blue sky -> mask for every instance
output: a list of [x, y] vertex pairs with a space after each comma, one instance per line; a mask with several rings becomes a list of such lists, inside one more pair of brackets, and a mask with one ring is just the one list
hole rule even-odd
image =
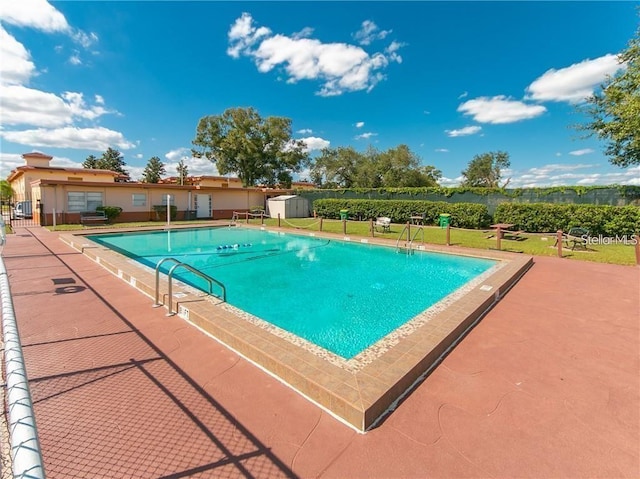
[[0, 3], [0, 177], [23, 163], [20, 154], [35, 150], [54, 155], [53, 166], [79, 166], [90, 153], [98, 156], [110, 146], [121, 150], [133, 179], [139, 179], [148, 159], [157, 155], [166, 165], [167, 175], [174, 175], [177, 162], [184, 158], [191, 174], [218, 174], [212, 163], [190, 157], [190, 147], [199, 118], [233, 107], [255, 107], [262, 116], [285, 116], [292, 120], [294, 138], [304, 139], [313, 156], [323, 147], [352, 146], [361, 152], [371, 145], [382, 151], [406, 143], [425, 165], [434, 165], [443, 172], [442, 185], [457, 185], [462, 171], [475, 154], [501, 150], [511, 154], [510, 186], [640, 184], [640, 167], [623, 169], [611, 166], [602, 152], [605, 144], [595, 139], [584, 139], [571, 125], [587, 120], [575, 108], [608, 76], [619, 70], [616, 54], [623, 50], [638, 28], [638, 2], [118, 2], [7, 0]]

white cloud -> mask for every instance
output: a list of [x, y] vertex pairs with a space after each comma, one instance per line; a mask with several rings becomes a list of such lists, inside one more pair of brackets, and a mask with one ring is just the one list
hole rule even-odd
[[165, 164], [166, 177], [177, 176], [177, 167], [180, 160], [183, 160], [188, 169], [188, 176], [199, 176], [203, 175], [210, 176], [218, 176], [220, 175], [215, 164], [209, 160], [203, 157], [201, 158], [192, 157], [190, 148], [179, 148], [164, 155], [170, 161]]
[[613, 54], [608, 54], [592, 60], [588, 59], [559, 70], [550, 69], [529, 85], [526, 90], [529, 99], [540, 101], [564, 101], [574, 103], [582, 102], [593, 93], [595, 88], [604, 81], [608, 75], [612, 75], [617, 71], [626, 66], [619, 63], [617, 56]]
[[594, 153], [594, 150], [590, 148], [586, 148], [586, 149], [575, 150], [568, 153], [571, 155], [576, 156], [580, 156], [592, 153]]
[[453, 137], [468, 136], [473, 135], [478, 133], [482, 130], [482, 126], [468, 126], [460, 129], [449, 130], [445, 130], [445, 131], [449, 137]]
[[305, 151], [310, 152], [310, 151], [321, 150], [325, 148], [329, 147], [330, 143], [329, 141], [322, 138], [316, 137], [308, 137], [306, 138], [301, 138], [300, 141], [303, 141], [306, 145]]
[[72, 92], [64, 92], [61, 97], [54, 94], [17, 85], [0, 86], [0, 100], [3, 110], [1, 121], [3, 127], [7, 125], [27, 125], [39, 127], [56, 127], [70, 124], [76, 119], [86, 119], [93, 120], [105, 114], [115, 112], [109, 111], [100, 105], [88, 105], [85, 101], [82, 93]]
[[97, 35], [93, 32], [87, 33], [71, 27], [62, 13], [45, 0], [5, 0], [0, 3], [0, 20], [5, 23], [21, 27], [33, 28], [48, 33], [63, 33], [69, 36], [75, 42], [86, 48], [90, 46], [98, 40]]
[[66, 32], [70, 30], [70, 27], [63, 15], [45, 0], [5, 0], [0, 3], [0, 21], [17, 26], [33, 28], [46, 32]]
[[318, 80], [323, 83], [317, 93], [321, 96], [335, 96], [352, 91], [370, 90], [385, 77], [381, 71], [387, 67], [390, 62], [402, 62], [401, 58], [396, 51], [403, 45], [395, 41], [388, 46], [385, 53], [368, 53], [360, 47], [343, 43], [323, 43], [319, 40], [297, 36], [290, 37], [282, 34], [272, 34], [271, 30], [265, 27], [258, 28], [254, 26], [251, 14], [243, 13], [231, 27], [228, 34], [229, 46], [226, 53], [237, 59], [242, 55], [253, 58], [259, 71], [265, 74], [278, 67], [285, 74], [287, 83], [295, 83], [301, 80]]
[[539, 105], [530, 105], [501, 95], [493, 97], [481, 97], [471, 100], [466, 101], [458, 107], [457, 111], [461, 112], [466, 115], [472, 116], [474, 120], [481, 123], [502, 124], [512, 123], [537, 117], [546, 112], [546, 107]]
[[360, 128], [362, 128], [365, 124], [365, 122], [361, 121], [360, 121], [355, 124], [355, 127], [359, 129]]
[[138, 159], [142, 159], [143, 158], [143, 154], [139, 153], [137, 154], [136, 155], [135, 153], [134, 158]]
[[167, 160], [178, 163], [180, 159], [185, 159], [191, 157], [192, 155], [191, 149], [185, 147], [181, 147], [170, 151], [164, 155]]
[[0, 178], [5, 179], [12, 170], [19, 166], [23, 166], [25, 164], [23, 159], [20, 154], [7, 153], [0, 150]]
[[469, 92], [465, 91], [457, 97], [459, 98], [457, 99], [462, 99], [467, 97]]
[[535, 187], [575, 185], [579, 184], [586, 185], [591, 185], [595, 184], [604, 185], [619, 184], [640, 185], [640, 166], [627, 169], [601, 173], [594, 170], [600, 166], [596, 164], [548, 164], [521, 171], [515, 171], [511, 173], [510, 187]]
[[[2, 58], [2, 67], [0, 78], [0, 84], [12, 85], [17, 84], [22, 84], [28, 81], [35, 72], [35, 65], [31, 60], [31, 56], [24, 46], [20, 43], [3, 28], [0, 23], [0, 58]], [[0, 5], [2, 5], [10, 2], [1, 2]]]
[[79, 54], [80, 53], [76, 52], [71, 56], [69, 57], [68, 62], [73, 65], [81, 65], [82, 63], [81, 58], [80, 60]]
[[127, 141], [121, 133], [103, 127], [83, 128], [69, 126], [67, 127], [52, 129], [37, 129], [18, 131], [0, 131], [0, 136], [7, 141], [25, 145], [40, 147], [69, 148], [103, 151], [110, 147], [114, 147], [125, 150], [136, 147], [133, 143]]
[[447, 149], [443, 148], [439, 148], [434, 150], [436, 152], [443, 153], [447, 153], [450, 151]]
[[105, 103], [104, 99], [101, 95], [97, 95], [97, 93], [94, 98], [95, 103], [100, 105], [104, 105]]
[[311, 134], [314, 132], [310, 129], [301, 129], [296, 132], [296, 133], [301, 134]]
[[374, 41], [380, 39], [384, 39], [388, 34], [392, 33], [392, 30], [380, 30], [378, 26], [374, 22], [369, 20], [362, 21], [361, 27], [359, 31], [353, 34], [354, 39], [362, 45], [368, 45]]
[[362, 134], [361, 134], [354, 137], [356, 140], [364, 139], [368, 139], [374, 136], [376, 136], [379, 134], [371, 132], [367, 132]]

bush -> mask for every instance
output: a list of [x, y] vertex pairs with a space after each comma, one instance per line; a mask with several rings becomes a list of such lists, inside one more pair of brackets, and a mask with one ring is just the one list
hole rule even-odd
[[496, 209], [494, 221], [498, 223], [513, 223], [516, 228], [529, 232], [554, 232], [558, 230], [568, 231], [572, 227], [584, 227], [589, 229], [590, 235], [614, 236], [619, 235], [631, 235], [640, 230], [640, 208], [636, 206], [614, 206], [536, 203], [527, 204], [519, 203], [501, 203]]
[[122, 211], [122, 208], [115, 206], [100, 206], [96, 208], [96, 211], [103, 211], [107, 219], [107, 223], [112, 223], [114, 219], [118, 216], [119, 216]]
[[349, 210], [349, 217], [363, 220], [374, 219], [381, 216], [388, 217], [395, 223], [402, 223], [410, 220], [410, 216], [425, 214], [425, 224], [439, 224], [439, 215], [445, 213], [451, 215], [451, 226], [463, 228], [483, 228], [490, 224], [491, 220], [486, 205], [470, 203], [455, 203], [409, 200], [379, 200], [357, 199], [318, 199], [313, 202], [313, 207], [317, 215], [327, 218], [340, 219], [340, 209]]
[[[155, 212], [156, 220], [161, 221], [166, 220], [167, 216], [167, 205], [153, 205], [153, 209]], [[177, 216], [177, 206], [171, 204], [170, 209], [170, 219], [175, 220]]]

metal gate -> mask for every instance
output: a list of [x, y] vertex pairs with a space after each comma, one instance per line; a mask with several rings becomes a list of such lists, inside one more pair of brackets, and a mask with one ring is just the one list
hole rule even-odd
[[10, 225], [13, 230], [16, 227], [38, 226], [40, 223], [38, 215], [40, 215], [40, 210], [38, 202], [33, 202], [30, 195], [19, 197], [15, 195], [13, 196], [0, 196], [1, 213], [3, 221], [6, 225]]

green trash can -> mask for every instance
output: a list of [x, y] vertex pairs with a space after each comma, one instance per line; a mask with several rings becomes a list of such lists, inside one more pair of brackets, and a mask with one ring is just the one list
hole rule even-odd
[[345, 209], [341, 209], [343, 210], [340, 210], [340, 219], [344, 221], [344, 220], [348, 220], [348, 214], [349, 210]]
[[441, 228], [446, 228], [450, 223], [450, 214], [440, 214], [439, 217], [439, 223]]

